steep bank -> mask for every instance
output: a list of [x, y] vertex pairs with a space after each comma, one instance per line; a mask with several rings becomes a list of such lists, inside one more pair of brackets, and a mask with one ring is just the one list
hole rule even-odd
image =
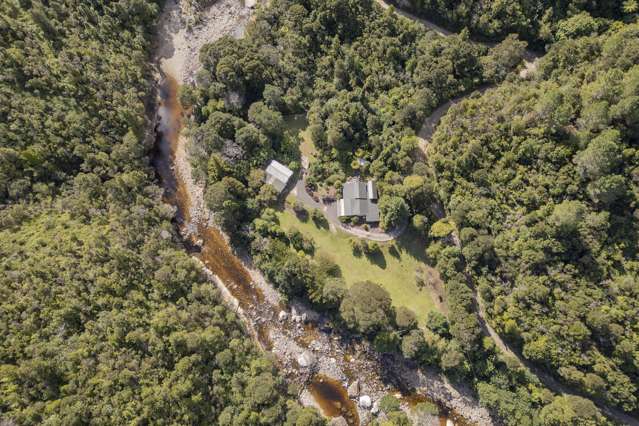
[[[244, 256], [239, 260], [229, 247], [225, 237], [211, 224], [211, 215], [203, 202], [203, 189], [191, 177], [191, 167], [187, 157], [188, 140], [179, 134], [184, 119], [177, 98], [177, 85], [192, 81], [199, 66], [198, 51], [201, 46], [224, 35], [240, 35], [250, 16], [250, 10], [233, 1], [222, 0], [203, 12], [202, 26], [187, 31], [177, 3], [168, 2], [161, 19], [157, 60], [160, 65], [163, 101], [159, 113], [160, 123], [159, 154], [158, 171], [169, 196], [165, 199], [175, 206], [182, 235], [192, 247], [194, 255], [202, 262], [229, 305], [233, 306], [246, 325], [248, 331], [265, 350], [270, 350], [277, 358], [283, 371], [291, 382], [299, 384], [303, 390], [300, 397], [305, 404], [314, 405], [332, 396], [319, 391], [311, 393], [306, 387], [318, 373], [336, 380], [338, 385], [358, 383], [357, 392], [351, 397], [368, 396], [375, 402], [384, 395], [403, 389], [408, 395], [414, 390], [436, 401], [447, 411], [452, 410], [452, 417], [460, 417], [477, 424], [493, 424], [489, 414], [474, 401], [468, 389], [454, 387], [435, 371], [421, 373], [402, 359], [378, 355], [364, 342], [346, 340], [333, 330], [329, 320], [298, 302], [283, 306], [277, 293], [251, 265], [250, 260]], [[350, 424], [357, 424], [357, 416], [364, 425], [371, 417], [370, 409], [360, 408], [354, 414], [355, 404], [340, 404], [347, 409], [339, 413], [348, 419]], [[316, 385], [314, 389], [332, 389]], [[408, 411], [408, 401], [403, 405]]]

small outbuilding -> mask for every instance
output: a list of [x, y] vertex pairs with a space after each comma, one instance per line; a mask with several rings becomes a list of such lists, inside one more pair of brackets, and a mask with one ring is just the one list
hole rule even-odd
[[280, 193], [284, 190], [293, 174], [292, 170], [275, 160], [272, 160], [268, 165], [265, 171], [266, 175], [266, 183], [271, 185]]
[[365, 221], [369, 223], [379, 222], [380, 218], [379, 208], [377, 204], [377, 200], [378, 196], [377, 187], [374, 181], [370, 180], [363, 182], [358, 179], [354, 179], [345, 183], [343, 189], [343, 198], [338, 201], [338, 213], [340, 217], [348, 217], [355, 216], [364, 217]]

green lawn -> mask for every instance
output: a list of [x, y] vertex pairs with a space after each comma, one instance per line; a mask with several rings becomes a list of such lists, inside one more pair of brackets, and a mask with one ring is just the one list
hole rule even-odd
[[415, 282], [415, 270], [418, 265], [424, 265], [425, 240], [412, 234], [408, 231], [394, 243], [381, 243], [382, 255], [371, 259], [363, 255], [360, 257], [353, 255], [349, 240], [352, 236], [340, 231], [334, 232], [316, 227], [311, 220], [304, 222], [300, 221], [290, 209], [278, 212], [281, 227], [285, 230], [295, 227], [315, 241], [316, 253], [323, 252], [332, 256], [341, 269], [347, 285], [350, 286], [359, 281], [368, 280], [375, 282], [383, 286], [390, 293], [394, 306], [404, 306], [409, 308], [417, 314], [420, 324], [423, 325], [428, 312], [438, 308], [431, 297], [438, 297], [432, 294], [429, 288], [419, 289]]
[[311, 162], [316, 159], [317, 150], [310, 138], [308, 130], [307, 131], [308, 123], [305, 114], [297, 114], [295, 115], [289, 115], [284, 117], [285, 126], [288, 131], [299, 134], [302, 141], [300, 147], [300, 151], [302, 155], [308, 158]]

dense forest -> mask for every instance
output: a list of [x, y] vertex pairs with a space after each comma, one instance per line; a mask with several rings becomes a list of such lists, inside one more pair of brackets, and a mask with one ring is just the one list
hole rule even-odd
[[[465, 284], [464, 259], [457, 248], [448, 244], [447, 233], [430, 232], [434, 237], [428, 254], [446, 281], [446, 294], [450, 311], [448, 318], [435, 312], [428, 316], [426, 329], [419, 329], [414, 312], [393, 307], [388, 293], [374, 282], [360, 282], [347, 289], [337, 265], [329, 256], [312, 256], [315, 245], [297, 230], [283, 231], [276, 214], [277, 192], [264, 182], [263, 167], [273, 157], [297, 171], [300, 167], [299, 136], [286, 129], [285, 116], [305, 112], [309, 122], [308, 132], [317, 152], [317, 160], [311, 163], [307, 183], [320, 193], [328, 194], [354, 173], [375, 178], [379, 184], [382, 226], [390, 228], [413, 216], [410, 232], [426, 233], [436, 219], [430, 208], [439, 195], [432, 168], [428, 165], [414, 135], [428, 115], [442, 102], [487, 84], [513, 78], [526, 44], [511, 36], [491, 49], [470, 41], [467, 34], [443, 38], [388, 10], [384, 12], [372, 1], [275, 0], [259, 12], [242, 39], [224, 38], [203, 48], [199, 56], [203, 65], [195, 85], [182, 89], [182, 101], [192, 112], [189, 151], [196, 179], [205, 187], [205, 202], [213, 210], [218, 224], [238, 243], [248, 247], [257, 266], [286, 297], [302, 296], [333, 315], [344, 328], [370, 339], [379, 352], [398, 352], [420, 364], [438, 366], [453, 380], [472, 383], [482, 403], [508, 424], [532, 425], [543, 419], [544, 424], [606, 424], [593, 402], [577, 397], [555, 396], [519, 363], [500, 352], [489, 338], [482, 338], [471, 289]], [[322, 214], [297, 205], [292, 207], [299, 216], [313, 221], [318, 228], [327, 226]], [[356, 242], [352, 248], [357, 255], [375, 255], [377, 244]], [[453, 224], [435, 223], [441, 228], [455, 229]]]
[[469, 0], [456, 1], [450, 0], [395, 0], [393, 3], [457, 29], [467, 28], [473, 36], [487, 40], [500, 40], [510, 34], [518, 34], [521, 38], [530, 42], [537, 48], [542, 48], [546, 45], [559, 40], [592, 34], [607, 28], [616, 20], [634, 20], [639, 12], [639, 2], [635, 0], [598, 0], [588, 1], [576, 0], [562, 1], [540, 0], [531, 1], [527, 0], [495, 1]]
[[205, 185], [208, 205], [214, 210], [219, 224], [232, 235], [249, 240], [248, 229], [241, 225], [249, 223], [274, 201], [275, 194], [262, 184], [262, 170], [267, 160], [275, 158], [297, 171], [300, 166], [299, 137], [285, 129], [284, 116], [296, 113], [307, 113], [310, 137], [320, 158], [311, 164], [307, 181], [317, 191], [338, 187], [353, 174], [374, 177], [380, 185], [382, 221], [390, 229], [411, 214], [430, 215], [428, 200], [432, 193], [426, 166], [414, 135], [426, 116], [440, 103], [487, 83], [501, 80], [521, 62], [525, 43], [509, 38], [491, 50], [471, 42], [464, 36], [442, 38], [397, 15], [391, 10], [384, 12], [372, 1], [286, 1], [280, 0], [261, 11], [243, 39], [224, 38], [203, 48], [199, 56], [204, 67], [198, 75], [198, 84], [182, 90], [182, 102], [192, 110], [195, 123], [190, 130], [189, 150], [196, 179]]
[[[446, 39], [367, 0], [270, 0], [268, 7], [259, 8], [243, 39], [223, 38], [202, 48], [196, 84], [181, 88], [181, 101], [190, 113], [188, 148], [196, 180], [205, 187], [205, 200], [219, 226], [250, 252], [255, 263], [285, 297], [303, 297], [327, 313], [346, 331], [370, 340], [379, 353], [397, 353], [418, 364], [439, 368], [454, 382], [469, 383], [479, 399], [499, 420], [511, 425], [609, 425], [592, 400], [636, 414], [639, 409], [639, 297], [637, 252], [639, 169], [639, 25], [623, 23], [637, 14], [637, 2], [472, 2], [412, 1], [412, 7], [466, 31]], [[164, 203], [150, 166], [149, 112], [153, 94], [149, 61], [154, 28], [162, 2], [147, 0], [5, 0], [0, 3], [0, 369], [0, 424], [187, 424], [319, 426], [326, 423], [315, 410], [302, 408], [270, 357], [258, 351], [233, 313], [226, 309], [198, 265], [186, 253], [173, 224], [174, 209]], [[306, 182], [320, 194], [329, 195], [352, 174], [374, 178], [379, 184], [382, 225], [387, 230], [408, 222], [407, 230], [430, 240], [425, 254], [444, 280], [448, 315], [431, 311], [420, 328], [414, 311], [394, 307], [386, 289], [367, 280], [347, 287], [334, 259], [314, 252], [314, 242], [295, 229], [285, 232], [277, 218], [277, 192], [264, 182], [264, 165], [274, 157], [296, 171], [301, 167], [300, 136], [285, 127], [286, 116], [306, 114], [309, 137], [317, 151]], [[536, 376], [482, 334], [474, 292], [478, 292], [493, 326], [527, 357], [588, 398], [553, 394]], [[440, 103], [496, 82], [500, 85], [451, 108], [424, 154], [415, 135], [424, 120]], [[553, 43], [529, 81], [515, 76], [527, 45], [518, 38], [540, 45]], [[294, 205], [295, 213], [321, 229], [328, 226], [322, 213]], [[353, 255], [375, 257], [379, 244], [355, 240]], [[406, 414], [390, 410], [388, 425], [408, 425]], [[491, 48], [470, 41], [470, 35], [503, 41]], [[448, 217], [438, 221], [432, 207], [442, 202]], [[198, 10], [208, 1], [191, 0], [183, 5]]]
[[532, 81], [506, 83], [481, 96], [467, 100], [452, 109], [437, 130], [428, 156], [436, 176], [437, 188], [461, 241], [461, 255], [498, 331], [520, 347], [525, 357], [547, 367], [565, 381], [586, 394], [636, 414], [639, 394], [639, 296], [637, 252], [637, 190], [639, 113], [639, 25], [618, 26], [600, 35], [585, 36], [557, 42], [546, 55]]
[[0, 225], [0, 424], [124, 424], [319, 425], [324, 423], [315, 410], [302, 409], [269, 358], [258, 352], [235, 316], [222, 305], [215, 289], [204, 277], [198, 265], [186, 255], [171, 222], [174, 210], [161, 202], [161, 190], [155, 185], [144, 143], [146, 127], [144, 102], [150, 91], [149, 49], [160, 4], [146, 0], [86, 1], [74, 0], [26, 1], [8, 0], [0, 2]]

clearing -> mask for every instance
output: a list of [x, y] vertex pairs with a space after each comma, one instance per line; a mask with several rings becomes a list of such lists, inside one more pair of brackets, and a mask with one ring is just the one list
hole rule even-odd
[[289, 115], [284, 117], [285, 128], [295, 136], [299, 135], [301, 142], [299, 147], [302, 158], [306, 158], [310, 161], [314, 161], [317, 157], [318, 153], [311, 139], [307, 128], [308, 126], [308, 122], [305, 114], [296, 114], [294, 115]]
[[[408, 231], [391, 243], [380, 243], [381, 253], [368, 257], [364, 255], [358, 256], [354, 255], [350, 243], [351, 236], [341, 231], [336, 231], [318, 227], [309, 219], [305, 221], [300, 220], [291, 209], [278, 210], [278, 217], [282, 228], [287, 231], [294, 227], [308, 237], [313, 239], [317, 253], [323, 252], [330, 255], [340, 267], [348, 287], [359, 281], [369, 280], [378, 283], [388, 291], [395, 307], [404, 306], [414, 311], [418, 318], [420, 326], [423, 326], [428, 312], [432, 310], [442, 310], [443, 306], [439, 299], [438, 290], [443, 287], [437, 273], [426, 265], [425, 252], [426, 243], [425, 238]], [[437, 279], [434, 287], [427, 285], [420, 289], [416, 284], [415, 271], [418, 266], [431, 271]]]

